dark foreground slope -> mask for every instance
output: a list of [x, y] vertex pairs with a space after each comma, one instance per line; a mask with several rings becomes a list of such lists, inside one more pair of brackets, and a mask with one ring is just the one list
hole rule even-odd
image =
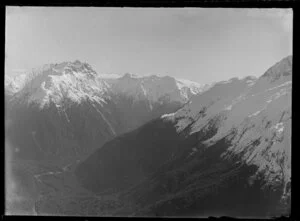
[[172, 155], [176, 154], [179, 150], [183, 141], [181, 137], [176, 136], [176, 131], [171, 123], [165, 123], [158, 119], [152, 121], [136, 130], [118, 137], [115, 139], [107, 143], [100, 149], [93, 154], [78, 167], [76, 172], [80, 180], [87, 189], [91, 189], [95, 192], [101, 192], [111, 190], [123, 190], [152, 173], [169, 160]]
[[[120, 137], [106, 144], [77, 168], [76, 175], [84, 187], [97, 193], [122, 191], [121, 197], [122, 201], [129, 201], [135, 205], [134, 209], [124, 208], [117, 212], [116, 215], [122, 215], [126, 214], [148, 216], [195, 216], [220, 215], [243, 216], [262, 216], [278, 214], [280, 196], [282, 195], [280, 188], [274, 189], [261, 189], [263, 182], [260, 178], [253, 183], [249, 183], [248, 178], [256, 173], [256, 167], [238, 163], [238, 159], [229, 161], [221, 159], [220, 155], [227, 149], [230, 142], [229, 138], [223, 139], [207, 149], [201, 144], [200, 136], [207, 138], [215, 134], [213, 130], [205, 136], [203, 131], [187, 138], [177, 135], [173, 125], [165, 123], [161, 120], [155, 120], [135, 131]], [[195, 154], [190, 156], [189, 151], [196, 146], [199, 151]]]

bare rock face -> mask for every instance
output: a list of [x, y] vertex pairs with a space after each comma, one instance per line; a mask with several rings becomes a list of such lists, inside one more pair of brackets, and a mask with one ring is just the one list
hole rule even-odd
[[277, 80], [281, 77], [287, 76], [291, 76], [292, 74], [292, 56], [288, 56], [277, 63], [266, 71], [266, 73], [261, 77], [270, 78], [272, 82], [273, 81]]

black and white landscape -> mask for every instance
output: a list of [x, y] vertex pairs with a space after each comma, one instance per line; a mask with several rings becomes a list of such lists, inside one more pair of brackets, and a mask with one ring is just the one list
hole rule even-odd
[[[126, 69], [123, 74], [107, 74], [96, 71], [92, 65], [79, 59], [46, 64], [17, 75], [5, 74], [5, 178], [6, 194], [5, 208], [8, 215], [116, 216], [202, 217], [215, 216], [250, 217], [270, 217], [290, 214], [291, 180], [291, 120], [292, 54], [278, 60], [267, 69], [252, 76], [233, 77], [225, 80], [221, 77], [211, 82], [196, 82], [168, 75], [153, 74], [149, 75], [127, 73]], [[256, 64], [251, 61], [245, 70]], [[205, 76], [211, 73], [202, 73], [199, 69], [199, 75]], [[207, 61], [199, 59], [200, 65]]]

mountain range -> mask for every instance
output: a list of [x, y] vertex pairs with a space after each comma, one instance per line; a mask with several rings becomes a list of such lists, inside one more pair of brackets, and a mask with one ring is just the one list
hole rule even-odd
[[[167, 76], [139, 76], [127, 73], [121, 76], [97, 74], [88, 64], [78, 61], [47, 65], [33, 71], [24, 78], [6, 80], [6, 139], [10, 141], [14, 158], [19, 162], [26, 162], [49, 167], [42, 172], [36, 168], [35, 178], [45, 173], [43, 180], [39, 179], [38, 189], [51, 183], [52, 189], [42, 194], [45, 198], [39, 198], [40, 205], [39, 214], [61, 214], [131, 216], [204, 216], [219, 215], [247, 217], [252, 216], [276, 216], [289, 213], [291, 188], [291, 99], [292, 77], [292, 56], [288, 56], [271, 67], [258, 78], [250, 76], [243, 78], [234, 78], [208, 85], [204, 85]], [[69, 170], [60, 169], [73, 164]], [[84, 196], [79, 196], [83, 191], [87, 191]]]
[[183, 106], [191, 97], [208, 87], [193, 82], [178, 80], [171, 77], [160, 77], [156, 76], [140, 77], [128, 74], [116, 77], [112, 75], [112, 77], [99, 75], [86, 63], [77, 61], [46, 65], [35, 69], [25, 77], [22, 75], [13, 79], [7, 78], [6, 83], [7, 106], [6, 117], [11, 123], [6, 136], [19, 151], [16, 155], [26, 158], [41, 159], [59, 159], [65, 163], [68, 159], [81, 158], [117, 135], [133, 130], [150, 120], [158, 117], [163, 114], [172, 112]]

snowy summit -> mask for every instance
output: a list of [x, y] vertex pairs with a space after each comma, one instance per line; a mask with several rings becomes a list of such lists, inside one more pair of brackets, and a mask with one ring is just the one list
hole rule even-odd
[[[58, 105], [66, 98], [72, 102], [79, 103], [83, 100], [87, 99], [98, 103], [102, 103], [112, 95], [123, 95], [131, 97], [135, 100], [145, 99], [150, 101], [151, 103], [160, 102], [167, 100], [176, 102], [185, 103], [189, 100], [191, 96], [195, 95], [203, 91], [208, 86], [203, 86], [198, 83], [166, 76], [162, 77], [154, 75], [148, 76], [141, 76], [127, 73], [123, 75], [113, 75], [97, 74], [89, 64], [78, 61], [71, 62], [65, 62], [58, 64], [53, 64], [45, 65], [39, 68], [33, 69], [27, 76], [26, 83], [11, 91], [16, 94], [15, 99], [26, 101], [29, 104], [37, 104], [42, 108], [52, 102]], [[10, 79], [10, 85], [14, 85], [16, 80]]]

